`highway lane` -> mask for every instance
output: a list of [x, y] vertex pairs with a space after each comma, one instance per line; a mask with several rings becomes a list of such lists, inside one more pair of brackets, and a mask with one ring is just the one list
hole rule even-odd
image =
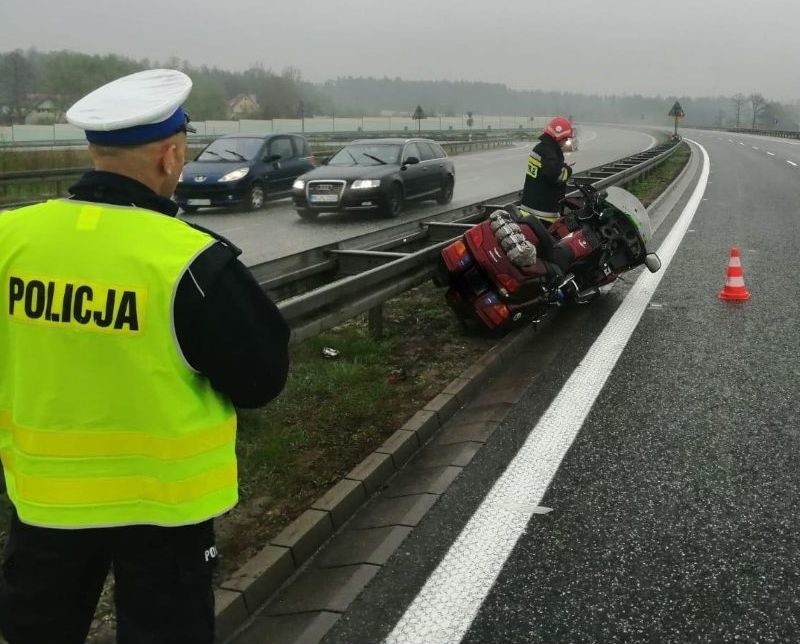
[[[399, 642], [581, 642], [794, 641], [798, 639], [800, 561], [800, 415], [798, 405], [800, 341], [796, 332], [800, 231], [797, 226], [800, 168], [789, 163], [789, 147], [764, 150], [765, 144], [738, 145], [741, 139], [705, 132], [691, 132], [710, 154], [710, 179], [697, 195], [697, 209], [659, 285], [648, 298], [643, 314], [572, 443], [537, 506], [549, 514], [527, 507], [525, 495], [507, 499], [508, 524], [524, 509], [528, 517], [516, 542], [462, 633], [450, 629], [463, 616], [456, 592], [443, 597], [429, 594], [428, 609], [414, 615]], [[606, 323], [626, 303], [624, 288], [579, 312], [564, 312], [564, 328], [578, 315], [583, 323], [531, 386], [486, 445], [329, 634], [325, 642], [379, 642], [394, 630], [422, 586], [440, 566], [464, 526], [528, 438], [542, 430], [538, 423], [600, 335]], [[754, 298], [745, 304], [718, 301], [732, 244], [741, 246], [746, 283]], [[689, 201], [687, 194], [657, 233], [661, 242]], [[477, 533], [490, 551], [501, 535]], [[474, 558], [458, 562], [462, 569], [480, 568], [484, 561]], [[443, 577], [459, 579], [459, 569], [450, 569]], [[468, 585], [466, 595], [479, 592], [475, 585]]]
[[[271, 201], [260, 211], [249, 213], [222, 211], [216, 208], [181, 217], [209, 228], [228, 238], [243, 249], [243, 260], [248, 266], [369, 232], [400, 222], [422, 219], [434, 213], [466, 205], [521, 189], [524, 178], [525, 162], [532, 144], [528, 142], [518, 142], [509, 148], [452, 156], [456, 169], [456, 185], [453, 202], [447, 206], [440, 206], [432, 201], [409, 205], [398, 219], [389, 219], [377, 213], [355, 213], [323, 215], [315, 222], [303, 221], [296, 214], [289, 199]], [[614, 126], [579, 126], [579, 150], [567, 155], [567, 161], [575, 164], [575, 171], [581, 171], [644, 150], [656, 143], [652, 135]]]
[[792, 167], [800, 167], [800, 141], [764, 136], [726, 133], [705, 134], [712, 137], [715, 142], [725, 142], [745, 148], [773, 158], [779, 162], [783, 162]]

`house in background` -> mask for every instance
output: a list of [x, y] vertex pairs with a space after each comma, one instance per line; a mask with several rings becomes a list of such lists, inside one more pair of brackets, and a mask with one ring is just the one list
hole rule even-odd
[[53, 98], [42, 96], [31, 96], [31, 108], [25, 118], [25, 124], [52, 124], [63, 120], [63, 115], [56, 102]]
[[228, 101], [229, 113], [229, 117], [234, 120], [252, 118], [258, 116], [261, 109], [254, 94], [240, 94]]

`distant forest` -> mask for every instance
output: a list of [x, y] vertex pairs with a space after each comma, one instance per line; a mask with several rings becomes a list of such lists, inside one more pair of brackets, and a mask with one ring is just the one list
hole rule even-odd
[[659, 124], [669, 124], [668, 111], [678, 99], [687, 115], [681, 125], [692, 126], [756, 127], [768, 129], [800, 130], [800, 101], [789, 105], [769, 100], [755, 90], [749, 95], [706, 97], [619, 95], [597, 95], [538, 90], [514, 90], [501, 83], [457, 81], [409, 81], [398, 78], [368, 78], [342, 77], [322, 83], [306, 82], [298, 69], [290, 68], [277, 72], [261, 67], [235, 72], [205, 66], [197, 67], [178, 59], [164, 61], [134, 60], [115, 55], [99, 56], [69, 51], [43, 52], [32, 49], [27, 51], [17, 50], [0, 54], [0, 123], [49, 123], [62, 121], [65, 110], [80, 97], [102, 84], [122, 75], [147, 68], [166, 67], [181, 69], [193, 79], [194, 89], [187, 103], [187, 111], [197, 120], [244, 118], [264, 119], [306, 116], [372, 116], [389, 113], [410, 115], [419, 104], [427, 116], [454, 116], [468, 113], [509, 116], [571, 115], [576, 121]]

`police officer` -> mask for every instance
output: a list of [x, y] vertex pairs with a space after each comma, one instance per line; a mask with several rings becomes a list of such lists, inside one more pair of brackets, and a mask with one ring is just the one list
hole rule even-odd
[[79, 100], [67, 113], [68, 122], [85, 129], [94, 168], [71, 189], [71, 197], [0, 214], [0, 447], [8, 495], [14, 508], [0, 582], [0, 629], [11, 644], [76, 644], [85, 640], [108, 569], [114, 571], [118, 642], [209, 644], [215, 639], [212, 570], [216, 553], [212, 520], [237, 504], [236, 407], [263, 406], [283, 389], [288, 369], [288, 328], [274, 304], [264, 295], [231, 244], [175, 218], [177, 207], [170, 201], [185, 159], [188, 118], [182, 108], [192, 86], [186, 74], [172, 70], [147, 70], [113, 81]]
[[533, 215], [548, 223], [554, 222], [560, 215], [560, 201], [564, 198], [566, 191], [566, 183], [572, 174], [572, 169], [564, 160], [564, 147], [569, 139], [574, 136], [574, 130], [570, 121], [563, 117], [556, 117], [550, 121], [539, 138], [539, 142], [530, 152], [520, 208], [523, 216]]

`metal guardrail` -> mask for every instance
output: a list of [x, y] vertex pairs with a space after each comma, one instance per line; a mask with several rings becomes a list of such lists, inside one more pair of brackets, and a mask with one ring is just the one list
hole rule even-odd
[[[56, 183], [54, 194], [59, 195], [64, 193], [61, 182], [74, 180], [78, 177], [91, 169], [90, 167], [72, 167], [66, 168], [14, 171], [0, 172], [0, 187], [47, 181]], [[443, 141], [439, 142], [448, 154], [456, 154], [478, 150], [493, 149], [499, 147], [506, 147], [512, 144], [513, 138], [494, 138], [478, 139], [474, 141]], [[312, 151], [318, 156], [323, 158], [342, 147], [344, 142], [325, 142], [312, 143]], [[42, 199], [37, 199], [8, 203], [0, 203], [0, 208], [10, 209], [38, 203]]]
[[708, 127], [696, 127], [692, 129], [710, 130], [715, 131], [727, 132], [733, 134], [748, 134], [764, 136], [770, 136], [779, 138], [796, 139], [800, 139], [800, 132], [796, 131], [774, 130], [765, 130], [745, 128], [730, 128]]
[[[276, 302], [292, 329], [292, 342], [296, 343], [363, 313], [372, 312], [371, 319], [378, 320], [381, 305], [387, 300], [428, 280], [432, 276], [441, 249], [483, 217], [486, 209], [492, 204], [505, 204], [518, 201], [521, 192], [515, 191], [463, 207], [438, 213], [421, 221], [409, 222], [255, 265], [250, 268], [260, 285]], [[645, 174], [665, 160], [681, 143], [670, 142], [640, 153], [573, 175], [575, 183], [589, 183], [600, 189], [612, 185], [624, 185]], [[486, 145], [487, 141], [461, 142], [466, 145]], [[511, 139], [492, 142], [495, 146]]]
[[765, 136], [769, 136], [781, 138], [796, 139], [800, 139], [800, 132], [796, 131], [772, 130], [744, 129], [741, 128], [737, 129], [729, 129], [728, 132], [740, 134], [751, 134]]
[[74, 178], [92, 169], [89, 167], [70, 167], [64, 168], [37, 170], [7, 171], [0, 174], [0, 185], [11, 185], [46, 180], [57, 180]]
[[[461, 208], [437, 214], [423, 221], [411, 222], [259, 264], [250, 267], [261, 286], [275, 301], [292, 329], [292, 342], [296, 343], [363, 313], [370, 311], [372, 320], [379, 320], [380, 308], [383, 302], [431, 278], [441, 249], [483, 217], [490, 204], [505, 204], [519, 200], [520, 192], [513, 192]], [[641, 153], [574, 175], [573, 180], [578, 183], [589, 183], [600, 189], [613, 185], [624, 185], [652, 170], [676, 150], [680, 143], [670, 142]]]

